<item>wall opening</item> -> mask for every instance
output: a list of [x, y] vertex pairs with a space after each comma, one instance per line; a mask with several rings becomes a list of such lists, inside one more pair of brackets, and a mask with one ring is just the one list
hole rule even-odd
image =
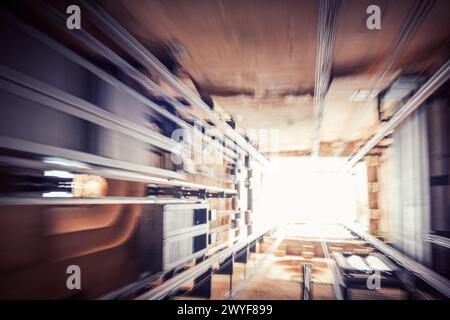
[[356, 218], [356, 199], [352, 176], [344, 173], [345, 159], [339, 158], [284, 157], [271, 159], [271, 165], [266, 176], [263, 191], [262, 207], [265, 212], [264, 217], [272, 223], [282, 223], [286, 222], [297, 223], [310, 223], [315, 224], [353, 222]]

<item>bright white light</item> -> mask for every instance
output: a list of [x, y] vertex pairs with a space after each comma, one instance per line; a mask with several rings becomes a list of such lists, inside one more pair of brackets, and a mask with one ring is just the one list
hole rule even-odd
[[44, 176], [48, 176], [62, 178], [73, 178], [74, 175], [72, 173], [65, 171], [54, 170], [50, 170], [48, 171], [44, 171]]
[[43, 195], [42, 196], [46, 198], [48, 197], [61, 198], [72, 198], [73, 196], [73, 194], [68, 192], [46, 192], [48, 193], [43, 193]]
[[264, 202], [261, 206], [265, 211], [264, 218], [272, 223], [293, 222], [318, 223], [338, 223], [354, 221], [356, 216], [356, 208], [352, 178], [350, 174], [342, 174], [342, 167], [346, 160], [341, 158], [323, 158], [298, 157], [294, 158], [275, 158], [271, 159], [272, 166], [265, 180], [262, 198]]

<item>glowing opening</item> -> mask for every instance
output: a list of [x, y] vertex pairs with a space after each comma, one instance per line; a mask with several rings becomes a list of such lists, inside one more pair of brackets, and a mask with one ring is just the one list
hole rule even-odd
[[294, 222], [315, 224], [353, 222], [356, 217], [355, 191], [352, 176], [342, 172], [346, 160], [342, 158], [287, 157], [271, 159], [271, 166], [265, 180], [262, 199], [261, 210], [265, 211], [264, 218], [268, 222], [275, 223]]

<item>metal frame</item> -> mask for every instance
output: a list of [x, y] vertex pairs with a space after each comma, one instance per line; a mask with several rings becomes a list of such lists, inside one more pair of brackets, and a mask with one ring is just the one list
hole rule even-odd
[[168, 224], [164, 221], [162, 228], [163, 232], [163, 238], [170, 238], [174, 240], [177, 240], [181, 238], [190, 233], [196, 233], [199, 231], [205, 231], [209, 232], [208, 216], [208, 204], [206, 201], [196, 202], [198, 203], [182, 204], [183, 205], [175, 204], [174, 205], [168, 204], [165, 205], [162, 214], [162, 219], [167, 219], [167, 211], [183, 209], [183, 210], [188, 209], [195, 211], [195, 209], [205, 209], [206, 219], [206, 223], [202, 224], [191, 226], [193, 225], [178, 228], [174, 230], [170, 228]]
[[207, 240], [208, 231], [207, 227], [202, 229], [198, 228], [190, 232], [182, 234], [168, 238], [165, 238], [163, 242], [163, 272], [167, 272], [176, 268], [194, 259], [200, 258], [204, 256], [208, 253], [207, 243], [205, 248], [189, 255], [181, 258], [177, 260], [166, 264], [165, 250], [166, 250], [165, 246], [166, 246], [171, 242], [182, 240], [192, 235], [192, 237], [204, 234], [206, 235], [206, 242]]
[[177, 275], [160, 285], [137, 297], [136, 300], [160, 300], [176, 291], [181, 286], [185, 283], [193, 279], [198, 277], [208, 271], [211, 266], [224, 260], [235, 252], [239, 250], [271, 231], [274, 228], [269, 228], [245, 240], [241, 240], [232, 247], [226, 249], [207, 259], [195, 266]]
[[394, 248], [387, 245], [380, 240], [364, 231], [361, 226], [354, 224], [343, 224], [347, 229], [359, 236], [384, 254], [395, 261], [399, 265], [406, 269], [438, 291], [447, 298], [450, 298], [450, 281], [444, 277], [429, 269], [417, 262], [409, 258]]

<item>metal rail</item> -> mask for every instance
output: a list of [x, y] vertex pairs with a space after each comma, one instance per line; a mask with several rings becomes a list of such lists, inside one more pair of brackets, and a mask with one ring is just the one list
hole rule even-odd
[[302, 292], [302, 296], [303, 300], [312, 300], [311, 289], [312, 268], [312, 264], [305, 263], [307, 264], [303, 264], [303, 275]]
[[426, 238], [426, 241], [441, 246], [441, 247], [450, 248], [450, 240], [449, 238], [433, 234], [429, 234]]
[[323, 115], [324, 99], [330, 83], [331, 71], [333, 54], [335, 42], [335, 38], [341, 1], [339, 0], [319, 0], [319, 13], [317, 35], [317, 43], [315, 73], [314, 106], [313, 115], [315, 123], [314, 129], [314, 133], [311, 152], [312, 156], [319, 156], [320, 148], [320, 132]]
[[0, 64], [0, 89], [13, 94], [33, 101], [59, 111], [90, 122], [103, 127], [126, 135], [164, 150], [172, 152], [176, 149], [177, 143], [157, 132], [152, 131], [144, 126], [122, 118], [112, 113], [98, 107], [88, 102], [26, 75]]
[[209, 258], [197, 265], [177, 275], [160, 285], [137, 297], [136, 300], [159, 300], [175, 292], [181, 286], [185, 283], [193, 279], [198, 277], [204, 273], [213, 265], [225, 259], [237, 251], [248, 245], [250, 243], [260, 238], [273, 229], [273, 226], [259, 233], [237, 243], [232, 247], [224, 250]]
[[334, 277], [333, 286], [335, 294], [337, 300], [344, 300], [344, 297], [341, 290], [340, 284], [342, 283], [339, 272], [338, 271], [335, 263], [329, 254], [328, 247], [325, 239], [321, 237], [321, 244], [324, 256], [327, 260], [328, 264], [331, 268]]
[[30, 198], [18, 197], [0, 197], [0, 206], [9, 205], [92, 205], [115, 204], [184, 204], [199, 203], [199, 200], [180, 199], [168, 198], [162, 198], [154, 199], [146, 197], [114, 197], [92, 198], [36, 198], [28, 197]]
[[348, 161], [348, 168], [350, 169], [359, 161], [387, 135], [415, 110], [443, 84], [450, 78], [450, 59], [445, 64], [429, 78], [427, 82], [403, 105], [380, 130]]
[[43, 144], [28, 141], [4, 136], [0, 136], [0, 147], [3, 148], [8, 149], [41, 155], [45, 157], [56, 157], [62, 159], [68, 159], [78, 161], [89, 164], [93, 164], [101, 166], [114, 168], [159, 176], [169, 178], [183, 178], [184, 176], [180, 173], [169, 170], [162, 169], [108, 158], [92, 154], [74, 150]]
[[406, 256], [394, 248], [387, 245], [380, 240], [364, 231], [358, 224], [343, 224], [346, 228], [360, 237], [376, 248], [378, 250], [393, 260], [398, 264], [422, 280], [445, 296], [446, 298], [450, 298], [450, 281], [444, 277], [427, 268], [421, 264]]
[[225, 296], [225, 300], [231, 300], [236, 298], [248, 285], [253, 277], [261, 270], [265, 263], [273, 253], [281, 244], [285, 238], [285, 234], [282, 228], [277, 231], [276, 239], [265, 252], [263, 257], [259, 263], [258, 267], [254, 269], [252, 273], [246, 278], [242, 281]]
[[116, 300], [121, 298], [125, 296], [133, 294], [146, 287], [154, 281], [159, 279], [163, 275], [162, 271], [161, 273], [153, 274], [147, 277], [145, 277], [139, 280], [118, 289], [104, 295], [100, 296], [97, 300]]

